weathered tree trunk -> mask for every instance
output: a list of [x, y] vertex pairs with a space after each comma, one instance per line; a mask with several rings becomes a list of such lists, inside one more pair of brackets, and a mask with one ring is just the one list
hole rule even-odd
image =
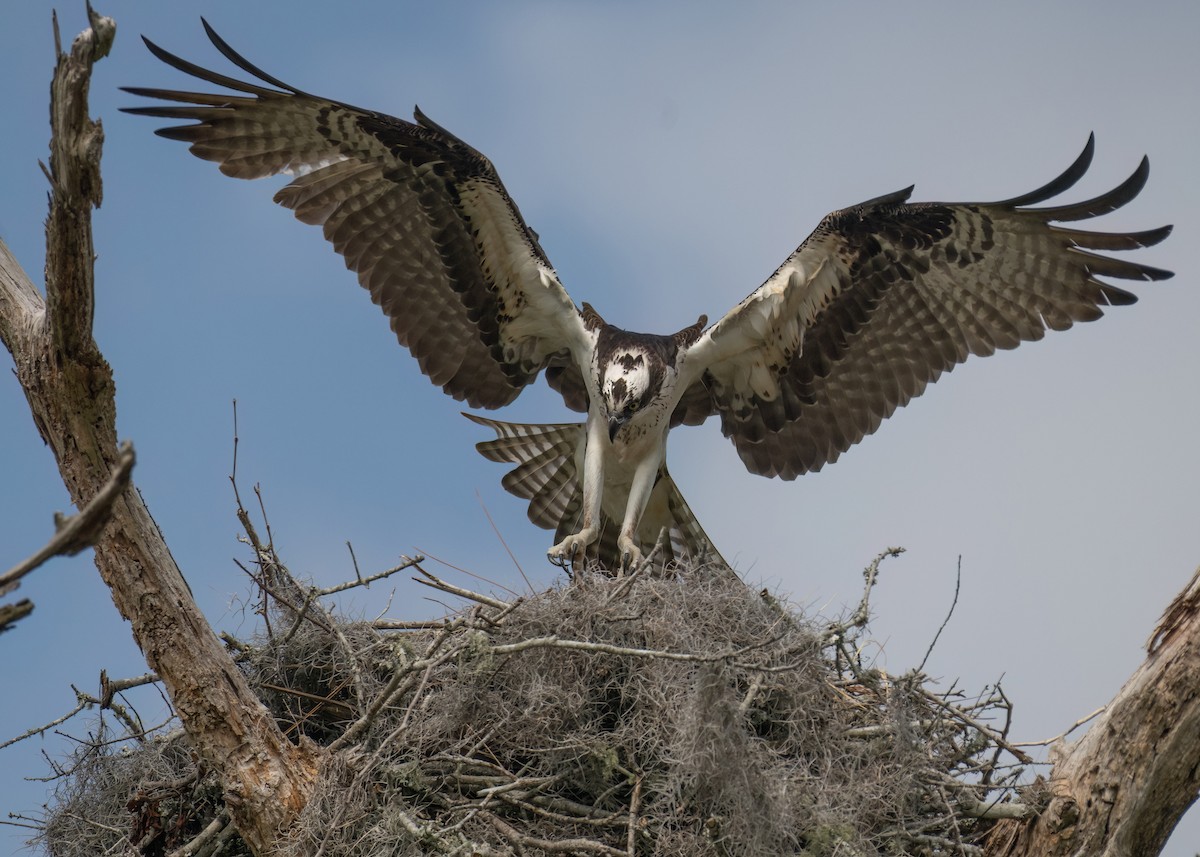
[[[91, 65], [109, 51], [116, 25], [89, 10], [91, 27], [76, 38], [69, 55], [60, 49], [52, 86], [51, 205], [47, 226], [46, 300], [0, 242], [0, 335], [11, 352], [36, 425], [55, 456], [72, 501], [80, 508], [104, 485], [118, 460], [113, 376], [91, 333], [94, 300], [91, 210], [101, 202], [100, 159], [103, 130], [86, 115]], [[292, 745], [251, 691], [205, 620], [137, 490], [130, 483], [113, 504], [111, 518], [95, 541], [95, 563], [149, 664], [161, 678], [193, 744], [206, 766], [221, 776], [231, 817], [244, 840], [257, 854], [269, 854], [279, 834], [306, 804], [320, 756], [313, 747]]]
[[1148, 657], [1077, 743], [1053, 747], [1050, 784], [1053, 797], [1047, 809], [1031, 822], [1004, 822], [993, 832], [986, 853], [991, 857], [1138, 857], [1159, 854], [1179, 820], [1200, 794], [1200, 574], [1198, 570], [1187, 587], [1170, 605], [1148, 643]]

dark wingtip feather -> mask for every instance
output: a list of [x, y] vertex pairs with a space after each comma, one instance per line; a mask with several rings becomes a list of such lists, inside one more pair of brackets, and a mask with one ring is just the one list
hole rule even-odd
[[[122, 107], [117, 109], [121, 112], [133, 115], [141, 115], [159, 117], [159, 110], [166, 109], [162, 106], [141, 106], [137, 107]], [[150, 98], [160, 98], [159, 90], [149, 88], [135, 87], [120, 87], [120, 90], [135, 96]]]
[[1073, 247], [1096, 250], [1123, 251], [1146, 248], [1161, 243], [1173, 230], [1170, 225], [1155, 229], [1136, 232], [1113, 233], [1071, 229], [1050, 224], [1049, 228], [1053, 234], [1059, 235], [1070, 241]]
[[146, 47], [156, 58], [165, 63], [186, 72], [191, 64], [161, 47], [144, 35], [141, 37]]
[[1144, 241], [1143, 246], [1152, 246], [1166, 239], [1173, 231], [1173, 224], [1169, 224], [1154, 230], [1150, 230], [1139, 235]]
[[1138, 301], [1137, 295], [1111, 284], [1095, 281], [1100, 283], [1102, 297], [1107, 301], [1108, 305], [1115, 306], [1126, 306], [1134, 304]]
[[279, 95], [275, 91], [229, 77], [204, 68], [180, 57], [162, 48], [143, 35], [143, 41], [149, 50], [157, 59], [178, 70], [204, 81], [257, 96], [269, 95]]
[[1144, 156], [1135, 171], [1122, 183], [1108, 192], [1082, 202], [1037, 210], [1038, 215], [1047, 220], [1060, 221], [1072, 221], [1096, 217], [1113, 211], [1125, 205], [1137, 196], [1146, 184], [1149, 174], [1149, 158]]
[[864, 201], [850, 207], [846, 210], [865, 209], [885, 205], [898, 205], [906, 202], [914, 191], [916, 185], [911, 185], [900, 190]]
[[1094, 155], [1094, 132], [1090, 133], [1083, 150], [1073, 163], [1060, 175], [1046, 184], [1032, 191], [994, 204], [1000, 206], [1017, 207], [1033, 205], [1058, 195], [1076, 184], [1089, 168]]
[[1141, 275], [1141, 279], [1148, 281], [1161, 281], [1173, 278], [1175, 274], [1173, 271], [1143, 265], [1139, 265]]
[[193, 125], [188, 125], [184, 126], [175, 126], [159, 128], [154, 130], [154, 134], [163, 138], [178, 141], [191, 143], [195, 142], [195, 129], [199, 126]]
[[210, 40], [220, 53], [241, 69], [263, 81], [297, 95], [307, 94], [298, 89], [269, 74], [250, 62], [227, 43], [202, 16], [201, 21], [206, 33]]

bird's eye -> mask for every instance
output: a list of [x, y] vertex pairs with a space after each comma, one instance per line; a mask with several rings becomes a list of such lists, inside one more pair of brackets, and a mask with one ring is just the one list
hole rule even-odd
[[635, 401], [629, 404], [628, 407], [629, 412], [632, 413], [637, 411], [639, 407], [639, 402]]

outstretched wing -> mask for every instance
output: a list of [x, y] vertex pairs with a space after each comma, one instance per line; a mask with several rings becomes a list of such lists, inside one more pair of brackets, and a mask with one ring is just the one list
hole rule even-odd
[[820, 468], [876, 429], [882, 421], [971, 354], [986, 355], [1102, 315], [1101, 306], [1134, 303], [1136, 296], [1098, 277], [1148, 281], [1169, 278], [1170, 272], [1092, 252], [1126, 250], [1154, 245], [1169, 235], [1170, 226], [1139, 233], [1100, 233], [1051, 225], [1091, 218], [1110, 212], [1135, 198], [1147, 179], [1149, 162], [1145, 158], [1130, 178], [1113, 190], [1086, 202], [1030, 209], [1069, 188], [1086, 172], [1095, 146], [1091, 137], [1080, 157], [1061, 176], [1033, 192], [996, 203], [907, 203], [911, 188], [830, 214], [766, 282], [702, 335], [685, 357], [694, 382], [685, 395], [688, 412], [676, 418], [690, 422], [716, 412], [750, 472], [789, 479]]
[[248, 179], [283, 173], [297, 177], [275, 195], [275, 201], [293, 210], [299, 220], [322, 227], [326, 237], [389, 318], [397, 339], [415, 355], [423, 372], [449, 394], [476, 407], [495, 408], [508, 403], [548, 365], [576, 374], [575, 359], [586, 352], [586, 336], [577, 310], [487, 158], [416, 110], [414, 123], [305, 93], [268, 75], [237, 54], [204, 22], [210, 40], [233, 64], [277, 90], [205, 70], [145, 41], [155, 56], [179, 70], [241, 94], [213, 94], [127, 87], [131, 94], [178, 103], [126, 109], [131, 113], [195, 122], [156, 131], [160, 135], [190, 143], [193, 154], [218, 163], [225, 174]]

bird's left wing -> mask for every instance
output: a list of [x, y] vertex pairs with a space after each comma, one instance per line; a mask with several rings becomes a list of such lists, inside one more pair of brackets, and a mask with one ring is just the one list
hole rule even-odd
[[541, 248], [486, 157], [417, 111], [413, 123], [308, 94], [262, 72], [234, 51], [204, 22], [210, 40], [229, 60], [270, 87], [245, 82], [201, 68], [145, 41], [154, 55], [175, 68], [239, 94], [214, 94], [128, 87], [128, 92], [177, 104], [130, 108], [126, 112], [195, 122], [158, 130], [160, 135], [190, 143], [194, 155], [217, 162], [224, 174], [249, 179], [284, 173], [296, 178], [275, 195], [275, 201], [293, 210], [299, 220], [322, 227], [326, 237], [389, 318], [397, 339], [415, 355], [423, 372], [449, 394], [476, 407], [495, 408], [508, 403], [548, 365], [571, 376], [586, 348], [586, 334], [578, 313]]
[[766, 282], [702, 335], [684, 357], [691, 382], [674, 414], [675, 422], [697, 422], [716, 412], [749, 471], [789, 479], [820, 468], [872, 432], [888, 416], [969, 355], [986, 355], [1102, 315], [1101, 306], [1134, 303], [1136, 296], [1101, 279], [1158, 280], [1171, 276], [1170, 272], [1092, 252], [1126, 250], [1154, 245], [1169, 235], [1170, 227], [1135, 233], [1090, 232], [1054, 224], [1097, 217], [1126, 204], [1142, 189], [1148, 174], [1147, 160], [1119, 187], [1085, 202], [1042, 208], [1031, 207], [1070, 188], [1087, 170], [1095, 145], [1091, 137], [1081, 156], [1061, 176], [1035, 191], [996, 203], [906, 203], [911, 188], [831, 214]]

